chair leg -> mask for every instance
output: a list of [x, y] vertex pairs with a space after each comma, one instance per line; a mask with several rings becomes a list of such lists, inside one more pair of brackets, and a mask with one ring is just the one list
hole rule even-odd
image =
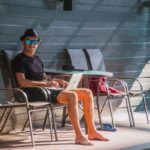
[[109, 108], [111, 117], [112, 123], [113, 128], [115, 128], [114, 118], [112, 108], [111, 100], [108, 99]]
[[128, 102], [131, 116], [132, 120], [132, 127], [135, 127], [135, 122], [132, 108], [130, 100], [130, 96], [128, 94], [127, 99], [128, 97]]
[[85, 134], [88, 134], [88, 127], [86, 121], [87, 120], [84, 120], [85, 130]]
[[67, 116], [68, 118], [67, 107], [65, 107], [64, 106], [63, 111], [62, 123], [62, 127], [65, 127], [66, 120]]
[[2, 121], [5, 114], [7, 110], [7, 108], [5, 108], [2, 115], [1, 114], [0, 123]]
[[58, 141], [57, 130], [56, 126], [56, 122], [53, 110], [53, 107], [51, 107], [52, 120], [54, 129], [55, 139], [57, 141]]
[[102, 122], [101, 118], [102, 108], [100, 111], [99, 100], [99, 96], [97, 96], [96, 101], [97, 108], [98, 114], [99, 124], [102, 129]]
[[27, 118], [24, 125], [22, 129], [22, 133], [24, 131], [26, 127], [29, 120], [29, 118]]
[[[47, 109], [47, 113], [46, 114], [48, 117], [49, 123], [50, 133], [51, 141], [53, 141], [53, 136], [52, 127], [50, 114], [49, 110], [49, 106]], [[47, 117], [46, 116], [46, 118], [47, 118]]]
[[13, 110], [13, 108], [10, 108], [10, 109], [4, 122], [1, 128], [0, 133], [4, 130], [5, 125], [10, 117]]
[[42, 127], [43, 131], [45, 128], [48, 115], [48, 111], [47, 110], [45, 117], [43, 125], [43, 129]]
[[88, 134], [88, 127], [84, 116], [83, 114], [80, 120], [80, 122], [84, 122], [85, 130], [85, 134]]
[[148, 113], [147, 106], [146, 102], [145, 97], [146, 96], [142, 95], [143, 102], [145, 111], [147, 122], [149, 125], [149, 118]]
[[102, 129], [102, 126], [101, 115], [104, 109], [104, 107], [105, 107], [108, 100], [108, 97], [107, 97], [104, 102], [104, 103], [101, 108], [101, 110], [100, 110], [99, 103], [100, 102], [97, 102], [97, 106], [100, 111], [99, 111], [98, 110], [99, 116], [99, 121]]
[[107, 101], [108, 101], [108, 98], [106, 98], [106, 101], [105, 99], [104, 103], [101, 108], [100, 112], [101, 114], [105, 106]]
[[[111, 99], [110, 101], [108, 97], [107, 97], [100, 111], [100, 115], [101, 114], [105, 106], [107, 101], [108, 101], [110, 114], [111, 115], [112, 125], [114, 129], [115, 127], [115, 126], [113, 114], [111, 102]], [[97, 107], [99, 107], [99, 103], [97, 103]], [[99, 119], [101, 120], [101, 115]], [[101, 124], [102, 126], [102, 123]]]
[[80, 120], [80, 122], [83, 122], [85, 119], [83, 114]]
[[30, 132], [31, 137], [32, 147], [36, 146], [35, 145], [33, 137], [33, 129], [32, 124], [31, 113], [32, 113], [29, 109], [28, 111], [28, 116], [29, 120]]
[[[0, 125], [2, 123], [5, 113], [6, 115], [7, 109], [8, 108], [5, 108], [1, 116], [0, 121]], [[2, 126], [0, 129], [0, 133], [1, 131]]]
[[130, 127], [132, 127], [132, 120], [129, 107], [129, 103], [127, 98], [125, 98], [126, 106], [128, 114], [129, 119]]

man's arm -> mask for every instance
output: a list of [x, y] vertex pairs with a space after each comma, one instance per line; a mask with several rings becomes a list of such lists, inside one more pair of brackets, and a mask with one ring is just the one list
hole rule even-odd
[[29, 80], [25, 78], [25, 74], [23, 73], [18, 73], [20, 72], [16, 73], [16, 78], [18, 83], [20, 87], [32, 87], [36, 86], [51, 87], [56, 87], [57, 88], [58, 87], [58, 83], [55, 81], [46, 81], [48, 80], [44, 81], [37, 81]]

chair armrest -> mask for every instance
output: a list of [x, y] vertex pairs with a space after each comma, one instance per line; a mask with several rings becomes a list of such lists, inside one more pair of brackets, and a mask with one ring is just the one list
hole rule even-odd
[[[143, 88], [141, 82], [136, 78], [126, 77], [122, 77], [124, 78], [120, 78], [118, 79], [125, 80], [132, 80], [136, 81], [136, 82], [139, 86], [139, 91], [145, 92], [143, 90]], [[129, 88], [128, 84], [127, 85]]]
[[44, 92], [47, 96], [47, 101], [51, 102], [50, 101], [51, 98], [50, 94], [51, 94], [50, 90], [47, 89], [49, 88], [43, 87], [41, 88], [45, 91]]
[[[46, 100], [48, 103], [49, 100], [49, 96], [48, 95], [45, 87], [33, 86], [31, 87], [21, 87], [19, 88], [23, 90], [28, 89], [39, 89], [44, 95], [45, 102]], [[50, 93], [49, 92], [49, 94], [50, 94]]]
[[[6, 103], [8, 104], [12, 104], [10, 105], [14, 104], [16, 106], [15, 104], [18, 103], [19, 104], [23, 104], [23, 107], [25, 105], [28, 109], [31, 105], [35, 106], [33, 104], [35, 104], [35, 103], [34, 101], [32, 105], [32, 103], [31, 101], [30, 103], [27, 95], [25, 91], [22, 91], [27, 88], [32, 89], [32, 88], [35, 89], [39, 89], [44, 93], [44, 97], [47, 102], [48, 100], [48, 96], [45, 90], [43, 89], [45, 88], [39, 87], [23, 87], [21, 88], [0, 88], [0, 92], [1, 90], [8, 91], [12, 91], [13, 93], [13, 95], [16, 99], [17, 97], [16, 93], [17, 95], [17, 93], [22, 95], [19, 95], [23, 97], [21, 98], [25, 101], [23, 102], [15, 102], [14, 100], [14, 103], [10, 102]], [[6, 106], [7, 108], [7, 105]]]
[[[119, 79], [107, 78], [107, 80], [105, 81], [100, 80], [97, 78], [93, 79], [90, 79], [89, 82], [95, 81], [93, 82], [99, 82], [97, 85], [99, 85], [99, 83], [101, 83], [103, 87], [104, 86], [106, 88], [107, 96], [110, 96], [111, 94], [110, 90], [109, 89], [110, 86], [107, 84], [107, 81], [113, 81], [113, 85], [110, 87], [114, 87], [116, 83], [119, 83], [119, 86], [123, 89], [121, 90], [123, 93], [127, 93], [128, 89], [127, 91], [127, 86], [125, 82]], [[99, 89], [99, 86], [98, 87]]]
[[[28, 105], [28, 98], [26, 94], [22, 89], [18, 88], [0, 88], [0, 91], [3, 91], [1, 90], [6, 91], [12, 91], [14, 93], [19, 92], [23, 97], [25, 101], [26, 105]], [[14, 94], [14, 96], [15, 96], [15, 95]], [[14, 101], [14, 103], [15, 103], [15, 102]]]
[[128, 87], [126, 82], [125, 81], [118, 78], [119, 79], [113, 78], [107, 78], [108, 81], [113, 81], [112, 87], [113, 87], [117, 84], [119, 84], [119, 88], [120, 86], [122, 88], [122, 92], [127, 93], [128, 93]]

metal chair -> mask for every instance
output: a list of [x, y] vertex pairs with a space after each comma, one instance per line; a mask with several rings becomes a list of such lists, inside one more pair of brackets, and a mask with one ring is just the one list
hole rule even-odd
[[125, 78], [120, 78], [121, 80], [125, 80], [126, 82], [126, 84], [129, 80], [129, 82], [132, 81], [136, 82], [136, 89], [132, 88], [130, 88], [130, 84], [127, 84], [128, 98], [129, 100], [129, 105], [131, 113], [131, 115], [133, 123], [133, 127], [135, 127], [135, 123], [134, 114], [132, 107], [134, 107], [131, 103], [131, 98], [136, 97], [141, 97], [142, 99], [142, 101], [144, 108], [146, 119], [148, 124], [150, 123], [148, 113], [147, 104], [145, 99], [146, 91], [143, 90], [143, 87], [140, 81], [136, 78], [127, 78], [123, 77]]
[[[80, 69], [78, 70], [82, 69], [85, 70], [92, 69], [88, 66], [90, 65], [88, 64], [86, 56], [83, 50], [81, 49], [66, 49], [67, 53], [68, 52], [70, 59], [71, 63], [74, 67], [76, 69]], [[99, 105], [99, 92], [97, 96], [96, 94], [96, 104], [98, 112], [99, 123], [102, 127], [101, 114], [101, 113]], [[112, 95], [111, 93], [111, 97], [115, 98], [114, 99], [118, 97], [119, 98], [125, 98], [127, 104], [126, 96], [125, 95], [127, 94], [121, 95], [122, 94], [117, 95], [119, 94], [114, 95], [116, 94]], [[110, 111], [112, 120], [112, 124], [114, 128], [115, 126], [113, 116], [111, 103], [109, 103]], [[123, 83], [119, 80], [115, 80], [115, 82], [119, 82], [120, 84]], [[89, 82], [91, 78], [89, 76], [88, 80], [88, 82]], [[90, 85], [87, 85], [90, 83], [88, 83], [86, 85], [86, 87]], [[129, 117], [130, 122], [131, 124], [130, 116], [130, 114]], [[125, 88], [123, 84], [122, 85], [124, 88], [125, 91]], [[128, 114], [129, 114], [129, 110], [128, 109]], [[95, 82], [98, 83], [98, 81]], [[110, 93], [107, 94], [110, 95]], [[86, 80], [87, 81], [87, 77]], [[107, 85], [106, 86], [107, 88]]]
[[[42, 87], [36, 87], [36, 89], [33, 86], [32, 88], [32, 93], [34, 89], [35, 90], [36, 90], [40, 89], [44, 90], [45, 93], [47, 97], [47, 102], [48, 102], [50, 107], [49, 108], [51, 112], [52, 118], [53, 127], [54, 127], [55, 140], [58, 141], [57, 131], [56, 126], [56, 121], [54, 111], [56, 109], [61, 109], [63, 108], [62, 124], [63, 127], [65, 124], [66, 112], [67, 106], [64, 104], [57, 104], [59, 103], [54, 104], [50, 103], [50, 94], [51, 94], [49, 90], [48, 90], [44, 87], [40, 88]], [[17, 52], [15, 51], [16, 52], [9, 50], [3, 50], [1, 51], [5, 57], [5, 60], [7, 63], [8, 70], [7, 70], [10, 77], [11, 83], [13, 88], [14, 87], [18, 87], [16, 80], [14, 77], [13, 73], [12, 72], [11, 65], [11, 61], [13, 58], [18, 52], [17, 50]], [[43, 126], [43, 130], [45, 129], [47, 117], [49, 120], [49, 112], [47, 111], [44, 121]], [[26, 120], [24, 125], [22, 129], [22, 131], [24, 131], [29, 121], [28, 117], [27, 120]]]
[[[18, 107], [25, 107], [27, 111], [27, 115], [29, 122], [30, 132], [32, 144], [33, 148], [35, 145], [33, 137], [33, 132], [32, 121], [31, 116], [33, 112], [44, 110], [48, 113], [49, 123], [50, 133], [51, 139], [52, 141], [52, 130], [51, 119], [50, 114], [53, 113], [51, 107], [52, 107], [50, 103], [48, 101], [48, 96], [46, 92], [43, 88], [39, 87], [30, 87], [31, 89], [38, 90], [40, 96], [41, 94], [42, 98], [40, 101], [32, 100], [29, 101], [28, 97], [24, 90], [27, 88], [19, 88], [16, 83], [12, 72], [11, 65], [11, 60], [13, 57], [13, 51], [9, 51], [3, 50], [1, 51], [2, 57], [4, 62], [3, 65], [1, 63], [1, 67], [3, 75], [4, 84], [5, 88], [0, 90], [9, 91], [7, 90], [11, 91], [10, 97], [7, 97], [8, 102], [7, 103], [7, 104], [1, 106], [0, 108], [5, 108], [4, 114], [6, 110], [6, 109], [11, 108], [8, 114], [11, 114], [13, 108]], [[4, 129], [6, 123], [9, 118], [10, 115], [6, 117], [6, 118], [1, 129], [1, 133], [3, 131], [3, 127]], [[8, 84], [11, 87], [9, 88], [8, 89]], [[3, 114], [1, 119], [2, 120], [4, 115]], [[6, 96], [9, 96], [7, 93]], [[35, 102], [30, 102], [30, 101], [34, 101]], [[54, 121], [53, 119], [53, 123], [54, 125]], [[55, 137], [56, 139], [56, 136]]]
[[[134, 81], [136, 81], [139, 87], [139, 89], [135, 91], [133, 90], [129, 90], [129, 84], [126, 84], [128, 83], [122, 80], [133, 80], [133, 78], [122, 78], [118, 78], [119, 81], [121, 79], [121, 81], [125, 86], [127, 95], [126, 95], [128, 99], [128, 103], [130, 111], [130, 116], [131, 116], [130, 120], [132, 121], [132, 125], [130, 122], [130, 126], [135, 126], [135, 122], [134, 120], [132, 108], [131, 101], [131, 97], [141, 96], [142, 98], [143, 103], [144, 105], [145, 113], [147, 121], [148, 124], [149, 122], [148, 114], [147, 110], [147, 107], [145, 99], [145, 91], [143, 91], [143, 89], [142, 85], [139, 81], [138, 79], [134, 79]], [[100, 49], [85, 49], [85, 52], [87, 56], [88, 60], [90, 64], [90, 68], [94, 70], [106, 70], [104, 60], [103, 55]]]

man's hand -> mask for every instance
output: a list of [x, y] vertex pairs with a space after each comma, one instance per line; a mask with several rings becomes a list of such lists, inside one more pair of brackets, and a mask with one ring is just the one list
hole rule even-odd
[[50, 87], [59, 88], [59, 83], [57, 81], [51, 80], [52, 81], [48, 81], [46, 84], [47, 87]]
[[68, 86], [68, 82], [64, 80], [62, 80], [62, 87], [65, 88]]

